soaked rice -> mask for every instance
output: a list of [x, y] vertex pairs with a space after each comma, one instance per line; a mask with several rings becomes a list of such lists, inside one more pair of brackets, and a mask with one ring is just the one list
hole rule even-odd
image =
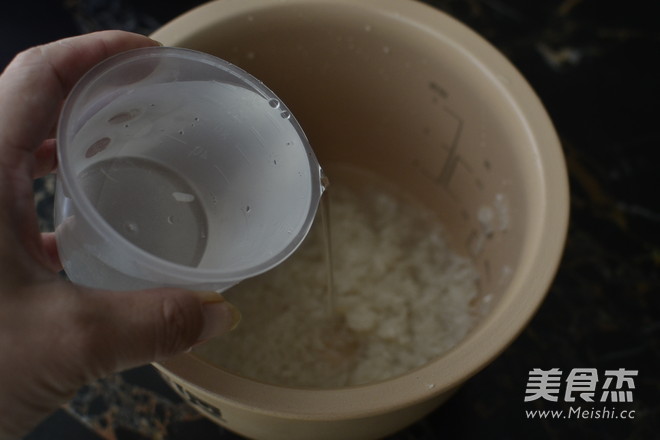
[[214, 339], [194, 350], [197, 355], [225, 369], [249, 378], [280, 385], [320, 388], [329, 388], [360, 384], [391, 378], [423, 365], [456, 345], [472, 327], [476, 318], [470, 306], [477, 296], [477, 273], [470, 260], [456, 255], [447, 245], [442, 227], [430, 212], [391, 190], [374, 178], [361, 176], [355, 185], [333, 180], [329, 195], [335, 282], [335, 311], [331, 314], [326, 289], [327, 270], [322, 227], [319, 214], [314, 227], [300, 249], [282, 265], [266, 274], [244, 282], [226, 292], [225, 296], [242, 311], [242, 324], [230, 334]]

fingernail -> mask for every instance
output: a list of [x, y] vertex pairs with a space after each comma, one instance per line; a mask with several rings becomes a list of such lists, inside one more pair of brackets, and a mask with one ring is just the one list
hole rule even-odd
[[241, 315], [237, 308], [227, 301], [220, 294], [213, 292], [200, 292], [198, 293], [202, 300], [204, 322], [202, 330], [198, 338], [198, 343], [204, 342], [212, 337], [221, 335], [235, 329], [238, 325], [241, 319]]
[[164, 47], [164, 44], [156, 40], [152, 39], [151, 39], [153, 42], [162, 47], [163, 45]]

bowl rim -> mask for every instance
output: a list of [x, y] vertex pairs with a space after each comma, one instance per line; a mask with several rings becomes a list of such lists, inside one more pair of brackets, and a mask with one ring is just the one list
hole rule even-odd
[[529, 138], [530, 148], [534, 150], [542, 200], [536, 230], [541, 231], [528, 245], [534, 258], [520, 261], [524, 268], [515, 272], [531, 274], [524, 277], [514, 274], [508, 294], [498, 300], [486, 317], [456, 346], [438, 358], [408, 373], [384, 381], [337, 389], [308, 389], [277, 386], [238, 376], [213, 366], [189, 352], [155, 365], [162, 373], [192, 389], [225, 403], [259, 413], [312, 420], [330, 420], [373, 416], [410, 406], [448, 392], [476, 374], [498, 356], [523, 330], [542, 302], [559, 266], [568, 229], [569, 207], [568, 175], [560, 142], [550, 118], [538, 97], [519, 71], [494, 47], [475, 32], [440, 10], [416, 1], [399, 0], [284, 0], [277, 2], [270, 0], [217, 0], [202, 5], [176, 18], [150, 36], [167, 45], [176, 45], [226, 19], [270, 8], [321, 3], [369, 10], [376, 14], [384, 14], [451, 44], [479, 68], [508, 101]]

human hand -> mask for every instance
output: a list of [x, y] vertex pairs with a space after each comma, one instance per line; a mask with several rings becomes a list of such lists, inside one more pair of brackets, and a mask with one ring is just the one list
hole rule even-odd
[[62, 102], [75, 82], [91, 67], [109, 56], [129, 49], [157, 45], [155, 41], [143, 36], [117, 31], [106, 31], [58, 41], [20, 53], [0, 76], [0, 440], [18, 437], [27, 433], [42, 419], [73, 396], [82, 385], [107, 374], [174, 355], [212, 336], [227, 332], [237, 324], [238, 315], [234, 308], [215, 292], [194, 292], [171, 288], [129, 292], [113, 292], [81, 287], [60, 279], [57, 274], [60, 268], [54, 235], [39, 233], [31, 180], [53, 171], [56, 166], [55, 142], [52, 137]]

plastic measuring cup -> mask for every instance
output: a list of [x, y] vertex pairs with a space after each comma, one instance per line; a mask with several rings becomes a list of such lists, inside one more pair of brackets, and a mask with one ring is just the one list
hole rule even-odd
[[56, 237], [65, 271], [72, 281], [92, 287], [124, 290], [166, 285], [221, 290], [275, 266], [294, 251], [310, 229], [322, 191], [321, 169], [300, 126], [281, 100], [262, 83], [238, 67], [210, 55], [186, 49], [159, 47], [128, 51], [108, 59], [93, 68], [76, 85], [64, 105], [57, 133], [59, 164], [55, 206]]

